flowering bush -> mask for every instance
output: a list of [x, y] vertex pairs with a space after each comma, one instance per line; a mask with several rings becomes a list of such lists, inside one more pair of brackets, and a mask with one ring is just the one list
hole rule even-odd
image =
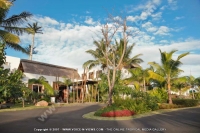
[[117, 117], [130, 116], [134, 115], [136, 113], [134, 111], [126, 110], [116, 110], [118, 111], [114, 111], [106, 112], [100, 115], [103, 117]]

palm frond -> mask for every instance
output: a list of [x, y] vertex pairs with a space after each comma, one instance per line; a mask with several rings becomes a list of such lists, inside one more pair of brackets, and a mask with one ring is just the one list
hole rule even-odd
[[1, 25], [4, 26], [8, 26], [6, 27], [12, 26], [16, 26], [22, 24], [26, 21], [28, 21], [26, 20], [32, 16], [32, 14], [28, 12], [22, 12], [22, 13], [18, 15], [14, 15], [9, 18], [2, 21]]
[[149, 65], [153, 67], [153, 68], [157, 70], [160, 69], [161, 69], [161, 67], [158, 63], [154, 62], [148, 62]]
[[11, 8], [9, 7], [13, 4], [12, 3], [11, 1], [4, 0], [0, 0], [0, 8], [5, 9]]
[[8, 43], [7, 41], [6, 45], [9, 47], [14, 49], [14, 50], [22, 52], [26, 54], [30, 54], [28, 53], [27, 53], [26, 49], [22, 47], [18, 44], [14, 43]]
[[25, 28], [18, 27], [14, 27], [2, 26], [4, 29], [4, 30], [18, 35], [22, 35], [24, 33], [28, 33], [27, 29]]
[[177, 51], [179, 50], [173, 50], [168, 53], [166, 53], [167, 62], [168, 61], [172, 60], [172, 55]]
[[156, 80], [160, 82], [164, 82], [165, 80], [166, 79], [162, 76], [150, 70], [148, 70], [149, 76], [150, 78]]
[[38, 33], [43, 34], [42, 29], [41, 28], [43, 27], [38, 26], [38, 25], [37, 21], [36, 23], [31, 24], [33, 25], [29, 24], [28, 25], [26, 29], [26, 31], [30, 34], [34, 34]]
[[178, 56], [177, 61], [178, 61], [182, 58], [188, 55], [189, 54], [191, 53], [187, 52], [185, 53], [184, 53]]
[[9, 43], [18, 44], [20, 41], [19, 37], [13, 34], [3, 30], [0, 30], [0, 37], [4, 42]]

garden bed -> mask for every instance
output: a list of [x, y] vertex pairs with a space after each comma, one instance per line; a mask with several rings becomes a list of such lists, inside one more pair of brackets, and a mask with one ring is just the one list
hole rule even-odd
[[106, 112], [101, 114], [102, 117], [118, 117], [131, 116], [135, 114], [135, 112], [134, 111], [126, 110], [118, 110], [116, 111], [112, 111]]

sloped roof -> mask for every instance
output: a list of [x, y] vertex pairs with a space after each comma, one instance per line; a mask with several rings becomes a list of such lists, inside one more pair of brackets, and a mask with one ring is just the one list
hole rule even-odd
[[64, 77], [74, 79], [72, 78], [79, 79], [80, 79], [80, 75], [79, 75], [77, 70], [76, 69], [60, 66], [44, 63], [30, 60], [22, 59], [21, 58], [20, 63], [18, 69], [22, 71], [22, 72], [35, 74], [39, 74], [43, 75], [52, 76]]

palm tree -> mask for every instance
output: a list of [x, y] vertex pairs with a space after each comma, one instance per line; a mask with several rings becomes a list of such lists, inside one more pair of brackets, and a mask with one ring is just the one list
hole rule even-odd
[[17, 15], [12, 15], [12, 16], [7, 18], [7, 15], [9, 11], [10, 7], [10, 6], [14, 3], [7, 0], [0, 0], [1, 7], [3, 7], [4, 8], [0, 8], [0, 40], [4, 42], [6, 45], [7, 46], [19, 51], [26, 53], [26, 50], [22, 47], [19, 45], [20, 41], [20, 39], [18, 35], [20, 35], [25, 32], [26, 32], [26, 28], [19, 27], [19, 25], [23, 24], [29, 18], [33, 15], [27, 12], [22, 12], [21, 14]]
[[103, 70], [107, 67], [106, 64], [106, 60], [104, 58], [104, 53], [103, 53], [105, 50], [105, 45], [103, 39], [102, 40], [98, 42], [99, 41], [95, 41], [93, 42], [96, 47], [96, 50], [88, 50], [85, 52], [93, 56], [95, 60], [90, 60], [86, 61], [83, 65], [83, 68], [87, 68], [87, 66], [89, 70], [98, 65], [101, 65], [101, 67]]
[[186, 87], [187, 85], [188, 77], [186, 76], [182, 76], [184, 77], [179, 77], [173, 80], [172, 86], [174, 86], [177, 90], [178, 88], [179, 94], [180, 96], [181, 94], [182, 89]]
[[194, 76], [190, 75], [191, 76], [187, 76], [187, 80], [188, 86], [189, 87], [193, 90], [191, 91], [192, 93], [192, 98], [195, 99], [194, 94], [194, 89], [198, 88], [198, 87], [200, 84], [199, 80], [200, 82], [200, 78], [195, 78]]
[[42, 30], [40, 29], [43, 27], [39, 27], [37, 22], [35, 23], [32, 24], [34, 25], [28, 24], [27, 29], [28, 33], [31, 34], [32, 34], [32, 44], [30, 50], [30, 54], [29, 55], [31, 61], [32, 59], [33, 51], [34, 47], [34, 44], [35, 34], [38, 33], [42, 34]]
[[132, 69], [129, 69], [130, 74], [131, 72], [131, 77], [130, 77], [126, 79], [124, 79], [130, 83], [132, 82], [137, 90], [138, 89], [140, 88], [138, 88], [142, 83], [143, 89], [143, 91], [146, 91], [146, 85], [149, 81], [149, 74], [148, 70], [150, 69], [144, 69], [144, 70], [141, 68], [136, 68]]
[[[133, 44], [129, 46], [128, 47], [128, 42], [125, 43], [127, 43], [126, 46], [127, 46], [125, 52], [124, 57], [120, 66], [119, 67], [120, 70], [125, 67], [125, 68], [129, 68], [140, 67], [139, 63], [141, 63], [144, 61], [140, 58], [138, 57], [142, 55], [143, 54], [138, 54], [132, 57], [130, 57], [133, 49], [135, 45], [136, 44]], [[116, 60], [119, 60], [123, 53], [124, 45], [124, 40], [120, 39], [120, 42], [119, 43], [115, 40], [117, 54], [116, 55]]]
[[7, 0], [0, 0], [0, 8], [5, 9], [11, 8], [10, 7], [12, 4], [12, 2]]
[[[29, 60], [30, 58], [31, 45], [28, 45], [28, 47], [25, 47], [26, 52], [29, 54]], [[34, 49], [37, 47], [34, 47], [32, 53], [33, 54], [37, 54], [39, 52]]]
[[[91, 50], [85, 51], [88, 53], [92, 55], [95, 59], [96, 60], [89, 60], [82, 65], [84, 66], [88, 66], [90, 70], [91, 69], [96, 66], [99, 65], [101, 65], [101, 68], [104, 69], [107, 67], [106, 64], [106, 59], [104, 57], [104, 53], [106, 49], [105, 48], [105, 43], [102, 39], [101, 41], [97, 42], [98, 41], [94, 41], [95, 46], [97, 47], [96, 50]], [[126, 68], [136, 67], [140, 67], [139, 64], [140, 63], [144, 61], [138, 57], [142, 55], [143, 54], [140, 54], [136, 55], [131, 58], [130, 58], [132, 50], [135, 45], [136, 44], [133, 44], [129, 46], [125, 45], [127, 46], [125, 52], [124, 57], [120, 66], [119, 67], [120, 70], [125, 67]], [[119, 60], [123, 53], [124, 45], [124, 41], [121, 39], [119, 43], [115, 40], [116, 54], [116, 60]], [[127, 43], [128, 45], [128, 42]]]
[[183, 63], [179, 60], [189, 54], [189, 52], [185, 53], [182, 54], [178, 56], [176, 60], [174, 60], [173, 61], [172, 56], [177, 50], [173, 50], [168, 53], [167, 52], [163, 52], [159, 49], [161, 57], [161, 65], [157, 64], [159, 63], [153, 62], [149, 62], [148, 65], [149, 63], [152, 67], [156, 68], [157, 73], [159, 73], [161, 76], [157, 75], [155, 75], [162, 79], [162, 76], [163, 75], [164, 75], [163, 79], [166, 81], [167, 85], [168, 94], [168, 98], [169, 104], [172, 104], [171, 93], [171, 81], [173, 78], [177, 78], [180, 73], [183, 72], [183, 71], [179, 69], [179, 66]]

